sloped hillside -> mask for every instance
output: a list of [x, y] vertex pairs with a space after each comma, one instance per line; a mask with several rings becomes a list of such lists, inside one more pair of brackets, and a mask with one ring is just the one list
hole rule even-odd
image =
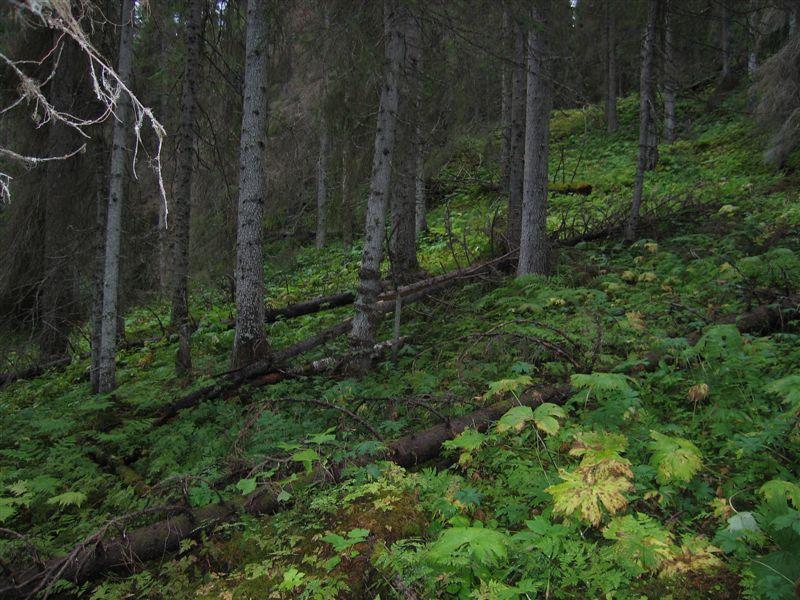
[[[679, 106], [692, 124], [680, 141], [662, 147], [658, 169], [647, 175], [642, 238], [630, 246], [621, 243], [620, 223], [629, 203], [636, 144], [636, 98], [620, 102], [621, 131], [608, 136], [598, 108], [557, 112], [552, 121], [550, 230], [561, 241], [550, 277], [511, 278], [501, 262], [399, 309], [399, 340], [364, 378], [338, 369], [310, 368], [315, 360], [348, 352], [341, 336], [292, 358], [281, 371], [257, 374], [178, 408], [173, 403], [215, 383], [228, 370], [232, 309], [225, 287], [209, 287], [192, 297], [194, 378], [175, 380], [172, 364], [178, 344], [163, 333], [168, 306], [142, 306], [125, 316], [129, 348], [119, 357], [118, 390], [112, 395], [90, 395], [85, 360], [0, 390], [0, 566], [24, 565], [32, 588], [91, 598], [681, 598], [792, 597], [800, 574], [800, 368], [797, 307], [800, 302], [800, 208], [796, 175], [762, 167], [762, 141], [744, 110], [745, 100], [736, 96], [711, 116], [700, 97]], [[419, 259], [430, 277], [501, 255], [505, 201], [496, 190], [495, 135], [472, 132], [455, 143], [430, 187], [436, 193]], [[357, 246], [285, 251], [276, 244], [264, 265], [271, 307], [355, 289], [360, 250]], [[70, 564], [50, 557], [96, 560], [95, 544], [124, 536], [179, 548], [145, 561], [133, 553], [75, 584], [58, 580]], [[351, 306], [273, 321], [268, 338], [280, 350], [349, 318]], [[15, 597], [14, 580], [3, 574], [0, 597]], [[380, 339], [394, 339], [398, 322], [389, 315]], [[74, 336], [79, 352], [89, 350], [85, 338]], [[390, 264], [385, 265], [388, 292], [393, 289]]]

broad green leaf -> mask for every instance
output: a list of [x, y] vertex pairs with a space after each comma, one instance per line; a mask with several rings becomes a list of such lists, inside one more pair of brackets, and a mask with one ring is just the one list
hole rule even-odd
[[496, 426], [496, 430], [499, 434], [510, 430], [521, 431], [527, 422], [534, 419], [534, 414], [532, 409], [527, 406], [515, 406], [510, 409], [501, 417]]
[[533, 418], [537, 428], [549, 435], [554, 435], [558, 432], [560, 425], [556, 418], [566, 418], [566, 411], [560, 406], [550, 403], [543, 403], [536, 408], [533, 412]]
[[790, 501], [795, 508], [800, 509], [800, 485], [786, 481], [780, 480], [771, 480], [766, 483], [760, 488], [760, 492], [769, 503], [785, 502]]
[[242, 479], [237, 482], [236, 487], [242, 495], [248, 495], [256, 489], [257, 485], [257, 480], [254, 478], [247, 479]]
[[482, 566], [493, 566], [505, 560], [508, 555], [508, 550], [511, 540], [506, 534], [496, 530], [478, 527], [454, 527], [444, 531], [436, 542], [428, 550], [428, 560], [435, 563], [449, 564], [455, 554], [466, 554], [469, 559]]
[[694, 444], [683, 438], [667, 436], [652, 430], [650, 436], [652, 440], [649, 445], [653, 453], [650, 463], [657, 471], [657, 479], [660, 484], [679, 482], [688, 483], [700, 469], [702, 465], [701, 454], [698, 448]]
[[312, 462], [320, 460], [320, 458], [316, 451], [312, 449], [306, 449], [295, 453], [291, 455], [290, 460], [297, 462], [303, 463], [306, 471], [311, 471], [312, 466]]
[[634, 515], [627, 515], [613, 518], [608, 526], [603, 529], [603, 536], [607, 539], [615, 542], [612, 548], [612, 553], [621, 560], [631, 562], [643, 570], [652, 571], [656, 570], [664, 560], [672, 556], [673, 552], [673, 542], [671, 534], [652, 518], [641, 513]]

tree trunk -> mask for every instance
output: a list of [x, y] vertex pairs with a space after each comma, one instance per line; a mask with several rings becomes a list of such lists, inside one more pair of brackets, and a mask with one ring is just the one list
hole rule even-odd
[[549, 122], [552, 104], [552, 95], [548, 61], [548, 47], [546, 38], [547, 17], [540, 8], [541, 5], [533, 4], [531, 16], [534, 22], [528, 33], [527, 87], [524, 174], [521, 239], [517, 275], [533, 274], [544, 274], [548, 271], [549, 243], [547, 232], [547, 205]]
[[418, 237], [427, 231], [427, 215], [426, 192], [426, 185], [424, 169], [426, 143], [423, 137], [420, 121], [418, 121], [416, 131], [416, 158], [415, 181], [415, 226], [416, 236]]
[[[191, 210], [193, 162], [195, 140], [194, 121], [199, 73], [199, 61], [201, 49], [202, 0], [188, 0], [185, 24], [185, 57], [178, 138], [179, 147], [176, 159], [176, 178], [177, 184], [173, 202], [172, 212], [174, 219], [171, 243], [172, 265], [172, 306], [171, 323], [182, 336], [190, 336], [188, 298], [189, 243]], [[179, 373], [187, 372], [191, 367], [190, 355], [188, 354], [189, 340], [182, 340], [186, 352], [179, 352], [176, 369]]]
[[[158, 211], [158, 275], [161, 294], [168, 294], [171, 280], [170, 265], [170, 233], [167, 222], [167, 206], [157, 193]], [[163, 69], [169, 64], [172, 48], [169, 32], [172, 25], [172, 14], [165, 5], [161, 19], [159, 34], [159, 52]], [[159, 112], [158, 117], [163, 126], [167, 127], [169, 122], [170, 93], [168, 83], [162, 79], [160, 84], [159, 101]]]
[[525, 126], [526, 80], [525, 34], [522, 25], [515, 21], [511, 24], [514, 37], [514, 63], [512, 89], [511, 120], [511, 130], [507, 227], [507, 240], [509, 251], [519, 247], [521, 230], [522, 204], [524, 160]]
[[[74, 189], [71, 185], [77, 176], [74, 161], [52, 161], [45, 164], [44, 187], [39, 197], [42, 204], [42, 279], [39, 288], [40, 297], [36, 299], [41, 311], [39, 315], [41, 330], [39, 341], [41, 360], [46, 361], [64, 357], [69, 348], [69, 319], [74, 299], [68, 276], [69, 237], [64, 227], [64, 216], [74, 202]], [[71, 106], [76, 100], [73, 90], [79, 77], [81, 61], [79, 52], [73, 44], [66, 42], [64, 46], [60, 64], [49, 81], [48, 97], [55, 108], [62, 110]], [[48, 126], [47, 141], [47, 154], [54, 156], [61, 156], [73, 151], [76, 145], [71, 131], [63, 124], [51, 121]]]
[[319, 154], [317, 165], [317, 214], [315, 244], [316, 249], [321, 249], [326, 244], [326, 221], [327, 199], [327, 189], [326, 185], [330, 148], [327, 120], [322, 114], [320, 122]]
[[[124, 199], [127, 128], [130, 120], [131, 104], [127, 94], [121, 94], [117, 104], [116, 117], [114, 121], [110, 168], [103, 283], [102, 322], [101, 326], [98, 389], [100, 393], [109, 392], [116, 387], [115, 369], [117, 337], [119, 276], [119, 254], [121, 238], [121, 227], [122, 207]], [[122, 6], [118, 64], [118, 75], [123, 82], [130, 82], [133, 62], [134, 5], [133, 0], [123, 0]]]
[[398, 0], [383, 0], [384, 15], [386, 68], [378, 112], [369, 197], [368, 201], [362, 259], [359, 274], [360, 282], [355, 304], [355, 314], [349, 342], [355, 350], [371, 347], [374, 343], [379, 316], [375, 306], [381, 288], [380, 279], [380, 269], [385, 232], [386, 207], [390, 190], [392, 161], [394, 151], [399, 95], [398, 81], [403, 52], [402, 32], [398, 26]]
[[616, 22], [614, 8], [614, 0], [606, 0], [605, 7], [606, 31], [606, 51], [605, 114], [608, 134], [616, 132], [619, 126], [617, 112], [617, 88], [618, 86], [616, 36]]
[[343, 245], [345, 249], [350, 250], [352, 246], [353, 236], [354, 207], [351, 206], [350, 181], [349, 173], [350, 169], [350, 162], [349, 141], [346, 136], [342, 142], [341, 157], [341, 199], [340, 203], [341, 207], [341, 224]]
[[90, 385], [93, 393], [97, 393], [99, 389], [100, 355], [103, 306], [103, 285], [105, 265], [105, 242], [107, 222], [108, 194], [108, 186], [106, 169], [108, 156], [106, 156], [107, 149], [104, 137], [101, 132], [97, 140], [97, 151], [95, 173], [96, 203], [94, 261], [92, 284], [91, 335]]
[[[327, 58], [323, 55], [322, 64], [321, 104], [320, 109], [319, 154], [317, 164], [317, 216], [315, 242], [315, 248], [320, 249], [326, 244], [327, 174], [329, 163], [330, 147], [328, 125], [324, 106], [328, 85]], [[330, 23], [329, 10], [327, 6], [323, 4], [324, 19], [325, 55], [328, 51], [328, 41], [330, 34], [329, 27]]]
[[419, 72], [420, 36], [419, 23], [416, 17], [406, 5], [401, 5], [400, 9], [404, 47], [403, 65], [400, 81], [400, 94], [395, 157], [393, 161], [391, 208], [392, 219], [390, 245], [393, 273], [400, 282], [405, 282], [418, 267], [416, 252], [416, 170], [417, 156], [416, 125], [419, 120]]
[[731, 76], [732, 71], [731, 28], [731, 19], [730, 10], [727, 4], [727, 0], [722, 0], [721, 7], [721, 48], [722, 70], [722, 78], [727, 79]]
[[[501, 141], [500, 164], [501, 171], [500, 182], [500, 191], [507, 194], [509, 190], [509, 163], [511, 139], [512, 70], [513, 70], [509, 62], [504, 55], [501, 70]], [[503, 3], [503, 9], [502, 36], [503, 46], [507, 51], [511, 37], [511, 19], [507, 4]]]
[[268, 356], [270, 351], [265, 334], [265, 316], [262, 238], [266, 180], [265, 151], [267, 139], [267, 115], [268, 111], [267, 88], [267, 0], [248, 0], [247, 13], [246, 52], [241, 138], [237, 237], [236, 290], [236, 325], [231, 367], [237, 368]]
[[644, 175], [651, 152], [651, 131], [654, 127], [652, 92], [653, 84], [653, 66], [656, 26], [659, 8], [659, 0], [648, 0], [648, 14], [642, 50], [642, 61], [640, 83], [640, 107], [639, 144], [637, 156], [637, 169], [634, 185], [634, 190], [628, 224], [625, 235], [626, 241], [633, 242], [637, 234], [640, 209], [643, 191]]
[[677, 84], [676, 77], [677, 69], [675, 63], [675, 58], [672, 20], [670, 12], [673, 7], [672, 2], [668, 0], [664, 13], [664, 136], [665, 143], [674, 143], [676, 136], [676, 92]]
[[757, 0], [751, 0], [750, 13], [748, 20], [749, 39], [750, 47], [748, 55], [748, 76], [752, 79], [754, 78], [758, 62], [758, 53], [760, 49], [761, 38], [759, 18], [759, 8]]

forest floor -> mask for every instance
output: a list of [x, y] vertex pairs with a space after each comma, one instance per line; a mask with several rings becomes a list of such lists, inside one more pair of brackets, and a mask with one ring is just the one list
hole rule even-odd
[[[691, 125], [674, 144], [661, 146], [659, 167], [646, 177], [645, 201], [653, 213], [636, 244], [625, 246], [617, 234], [557, 250], [552, 276], [515, 278], [497, 271], [403, 308], [401, 331], [408, 339], [393, 361], [386, 357], [365, 378], [336, 373], [289, 379], [198, 404], [159, 425], [157, 416], [177, 398], [206, 385], [228, 367], [233, 309], [222, 289], [199, 290], [192, 299], [194, 379], [174, 378], [175, 344], [164, 338], [119, 355], [118, 390], [112, 395], [90, 395], [85, 361], [0, 388], [0, 578], [11, 565], [34, 565], [32, 545], [40, 557], [60, 556], [114, 518], [164, 504], [202, 506], [242, 496], [272, 481], [283, 509], [264, 517], [245, 516], [183, 541], [177, 553], [76, 586], [61, 580], [52, 590], [88, 598], [515, 598], [521, 596], [555, 598], [792, 598], [800, 573], [800, 341], [795, 320], [740, 332], [734, 317], [763, 305], [797, 306], [800, 287], [800, 175], [768, 169], [760, 162], [763, 140], [737, 97], [708, 115], [701, 97], [679, 106]], [[602, 226], [629, 203], [636, 150], [636, 100], [621, 101], [621, 131], [608, 136], [597, 108], [554, 113], [551, 153], [554, 187], [588, 183], [590, 195], [551, 195], [551, 228], [564, 238]], [[497, 136], [471, 132], [443, 151], [428, 234], [420, 242], [420, 266], [433, 275], [486, 259], [496, 250], [490, 225], [503, 219], [504, 197], [491, 189], [498, 167], [490, 161]], [[264, 267], [272, 307], [355, 288], [360, 248], [282, 251], [276, 244]], [[384, 459], [381, 442], [361, 423], [339, 410], [287, 399], [313, 399], [348, 408], [388, 441], [503, 399], [516, 405], [486, 430], [467, 429], [447, 443], [441, 456], [420, 468], [404, 469]], [[278, 349], [342, 321], [351, 306], [270, 324], [269, 339]], [[169, 312], [165, 303], [134, 309], [125, 318], [128, 339], [157, 338]], [[569, 389], [564, 404], [536, 404], [537, 393], [557, 385]], [[346, 351], [344, 338], [296, 359], [296, 363]], [[335, 471], [335, 482], [299, 484], [307, 472]], [[149, 513], [130, 520], [128, 528], [155, 520]], [[391, 339], [393, 325], [387, 317], [380, 338]]]

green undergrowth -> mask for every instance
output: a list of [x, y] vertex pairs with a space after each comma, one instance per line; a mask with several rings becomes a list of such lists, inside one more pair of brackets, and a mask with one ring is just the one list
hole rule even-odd
[[[29, 541], [42, 556], [61, 554], [112, 518], [166, 502], [204, 505], [247, 493], [271, 479], [279, 486], [322, 464], [339, 471], [339, 483], [299, 490], [286, 485], [279, 498], [286, 508], [274, 516], [220, 525], [213, 534], [183, 543], [179, 554], [127, 576], [116, 575], [68, 592], [94, 598], [402, 598], [410, 588], [423, 598], [656, 598], [791, 598], [800, 573], [800, 491], [797, 468], [800, 449], [800, 340], [789, 323], [785, 333], [741, 335], [728, 317], [800, 291], [800, 212], [795, 175], [772, 172], [760, 164], [760, 138], [734, 98], [723, 115], [705, 115], [700, 102], [680, 106], [692, 124], [677, 143], [661, 147], [661, 165], [647, 176], [646, 204], [664, 207], [663, 218], [649, 221], [637, 243], [626, 247], [614, 237], [558, 250], [552, 276], [512, 279], [498, 272], [403, 309], [402, 333], [411, 337], [393, 362], [386, 360], [364, 378], [317, 376], [251, 389], [233, 398], [207, 401], [158, 427], [155, 421], [163, 407], [227, 369], [233, 307], [220, 289], [197, 290], [191, 307], [198, 326], [193, 338], [194, 378], [182, 381], [173, 375], [174, 345], [166, 338], [120, 354], [119, 389], [112, 395], [91, 396], [85, 378], [86, 362], [0, 389], [0, 525], [28, 538], [0, 538], [0, 556], [9, 564], [30, 561]], [[551, 228], [568, 238], [626, 208], [634, 175], [636, 99], [621, 101], [621, 132], [608, 137], [597, 108], [554, 113], [551, 161], [554, 184], [587, 183], [593, 190], [588, 196], [552, 195]], [[432, 274], [468, 265], [499, 251], [504, 201], [490, 185], [498, 178], [492, 141], [472, 136], [459, 141], [435, 181], [429, 232], [420, 240], [420, 266]], [[350, 408], [388, 440], [500, 400], [518, 405], [485, 432], [467, 430], [448, 443], [438, 464], [407, 471], [383, 461], [380, 442], [348, 415], [301, 401], [314, 399]], [[265, 266], [268, 302], [273, 306], [354, 288], [360, 252], [334, 245], [321, 251], [304, 247]], [[278, 349], [317, 332], [351, 314], [346, 307], [270, 325], [269, 340]], [[166, 304], [133, 309], [125, 318], [129, 339], [157, 336], [168, 317]], [[538, 390], [567, 384], [572, 390], [564, 406], [523, 407]], [[343, 339], [302, 359], [346, 351]], [[667, 212], [682, 202], [679, 217]], [[380, 338], [392, 335], [386, 322]]]

